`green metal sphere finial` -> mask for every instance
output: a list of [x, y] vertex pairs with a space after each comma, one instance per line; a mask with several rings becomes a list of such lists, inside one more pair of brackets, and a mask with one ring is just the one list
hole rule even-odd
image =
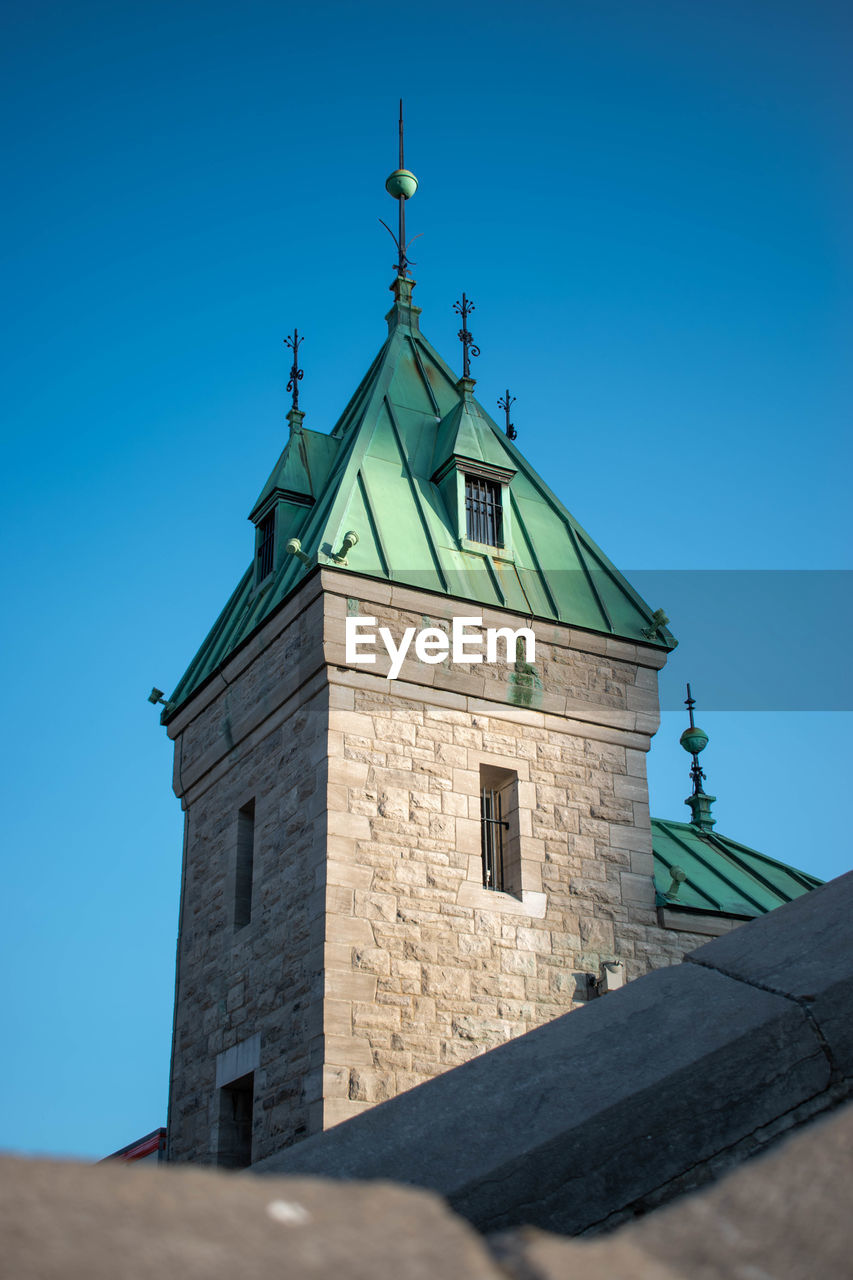
[[681, 734], [680, 743], [685, 750], [694, 757], [694, 765], [691, 772], [694, 782], [694, 791], [701, 791], [701, 780], [705, 775], [699, 767], [697, 758], [699, 753], [704, 750], [709, 741], [708, 735], [700, 728], [695, 725], [693, 711], [696, 704], [691, 692], [690, 685], [688, 682], [685, 703], [688, 709], [689, 719], [689, 727]]
[[398, 168], [386, 179], [385, 188], [391, 196], [398, 199], [409, 200], [415, 193], [418, 186], [418, 180], [412, 172], [404, 168]]
[[380, 220], [392, 236], [398, 251], [398, 260], [394, 267], [398, 277], [404, 279], [408, 277], [408, 267], [413, 264], [407, 256], [408, 247], [405, 235], [405, 204], [415, 193], [418, 187], [418, 180], [412, 172], [404, 167], [404, 157], [403, 102], [400, 98], [399, 127], [399, 167], [389, 175], [385, 184], [387, 192], [398, 201], [398, 235], [396, 236], [382, 219]]
[[705, 831], [710, 831], [715, 824], [715, 819], [711, 816], [710, 805], [716, 798], [705, 793], [702, 784], [706, 776], [699, 763], [698, 754], [705, 749], [709, 741], [708, 735], [699, 727], [695, 725], [693, 711], [695, 704], [688, 682], [685, 703], [688, 709], [689, 726], [680, 736], [680, 744], [692, 757], [692, 764], [690, 774], [693, 784], [693, 792], [685, 802], [691, 808], [693, 824]]
[[682, 746], [689, 754], [697, 755], [704, 750], [708, 743], [709, 739], [707, 734], [698, 726], [687, 727], [682, 734], [679, 741]]

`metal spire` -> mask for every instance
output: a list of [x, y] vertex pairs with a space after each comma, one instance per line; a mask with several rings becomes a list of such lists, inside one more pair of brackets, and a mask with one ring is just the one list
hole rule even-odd
[[688, 711], [690, 733], [682, 736], [685, 740], [682, 744], [692, 755], [692, 763], [690, 774], [693, 784], [693, 795], [704, 794], [702, 783], [707, 777], [699, 765], [698, 754], [707, 744], [708, 739], [701, 730], [697, 731], [705, 738], [702, 743], [697, 735], [693, 712], [696, 703], [691, 694], [690, 684], [687, 682], [687, 697], [685, 701]]
[[[398, 265], [399, 275], [406, 276], [408, 264], [405, 251], [406, 245], [405, 220], [405, 206], [406, 202], [404, 198], [398, 196], [398, 246], [400, 250], [400, 259]], [[399, 102], [399, 161], [398, 170], [402, 171], [405, 167], [404, 160], [404, 136], [403, 103], [402, 97]]]
[[684, 801], [691, 809], [693, 824], [704, 831], [710, 831], [715, 824], [715, 820], [711, 815], [711, 805], [716, 797], [706, 793], [702, 785], [706, 776], [699, 763], [699, 753], [705, 749], [709, 740], [708, 736], [694, 721], [693, 710], [696, 704], [691, 692], [690, 684], [688, 682], [685, 703], [688, 709], [689, 726], [681, 735], [680, 744], [692, 757], [690, 775], [693, 785], [692, 795]]
[[504, 408], [506, 416], [506, 436], [511, 440], [517, 439], [517, 432], [513, 424], [510, 420], [510, 405], [516, 401], [516, 397], [510, 395], [508, 388], [503, 398], [499, 398], [497, 402], [499, 408]]
[[475, 308], [474, 303], [467, 299], [466, 295], [463, 291], [461, 303], [457, 300], [453, 306], [453, 310], [462, 317], [462, 326], [458, 332], [458, 336], [463, 346], [463, 377], [470, 378], [470, 356], [480, 356], [480, 348], [474, 344], [472, 335], [467, 326], [468, 317]]
[[689, 726], [691, 729], [695, 728], [693, 713], [693, 709], [696, 705], [696, 701], [692, 696], [689, 681], [686, 686], [687, 692], [687, 697], [684, 701], [688, 709], [689, 721]]
[[295, 328], [293, 334], [284, 338], [284, 343], [293, 353], [293, 363], [290, 370], [290, 377], [286, 388], [288, 392], [292, 392], [292, 411], [298, 411], [299, 382], [303, 379], [303, 370], [298, 367], [298, 348], [304, 340], [298, 334], [298, 329]]
[[399, 107], [399, 167], [386, 180], [386, 189], [392, 197], [398, 201], [398, 233], [397, 237], [383, 219], [379, 220], [386, 228], [394, 241], [398, 251], [398, 261], [393, 265], [398, 277], [408, 278], [408, 266], [415, 265], [408, 257], [408, 250], [410, 246], [406, 241], [405, 218], [405, 203], [417, 191], [418, 181], [414, 174], [404, 167], [404, 139], [403, 102], [401, 97]]

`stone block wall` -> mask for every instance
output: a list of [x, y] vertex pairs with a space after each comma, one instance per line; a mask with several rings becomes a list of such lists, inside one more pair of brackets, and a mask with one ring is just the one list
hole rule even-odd
[[[661, 652], [553, 626], [536, 626], [536, 660], [463, 667], [406, 661], [396, 681], [383, 678], [389, 664], [378, 649], [373, 667], [346, 666], [342, 635], [346, 615], [372, 616], [398, 638], [407, 626], [449, 628], [452, 615], [480, 613], [476, 607], [408, 590], [363, 583], [357, 596], [352, 579], [325, 596], [325, 645], [330, 686], [326, 949], [324, 1128], [585, 1003], [605, 961], [623, 961], [628, 979], [679, 959], [700, 941], [659, 928], [655, 909], [645, 755], [658, 722], [657, 675]], [[491, 767], [516, 774], [522, 885], [518, 893], [495, 892], [482, 887], [480, 770]], [[483, 625], [525, 627], [526, 619], [486, 612]]]
[[[654, 901], [645, 755], [658, 722], [656, 674], [665, 657], [659, 650], [538, 623], [535, 662], [510, 654], [497, 664], [463, 667], [406, 660], [397, 680], [386, 681], [387, 659], [367, 668], [346, 663], [343, 628], [348, 614], [371, 615], [398, 636], [405, 626], [450, 628], [452, 616], [483, 615], [484, 626], [526, 626], [529, 620], [331, 570], [310, 576], [289, 602], [199, 690], [168, 726], [175, 743], [175, 789], [187, 811], [169, 1126], [170, 1160], [216, 1161], [224, 1087], [251, 1088], [254, 1162], [584, 1003], [603, 962], [623, 961], [628, 979], [675, 961], [705, 939], [659, 927]], [[482, 885], [480, 801], [481, 776], [513, 776], [510, 835], [519, 873], [509, 892], [493, 892]], [[254, 868], [251, 921], [235, 929], [238, 811], [254, 801]]]
[[[179, 791], [185, 810], [185, 845], [169, 1119], [169, 1159], [215, 1163], [223, 1143], [220, 1088], [238, 1077], [252, 1076], [252, 1159], [261, 1158], [322, 1127], [322, 973], [325, 878], [328, 700], [321, 669], [305, 679], [312, 649], [316, 668], [323, 658], [318, 641], [317, 595], [282, 619], [278, 633], [259, 651], [235, 658], [224, 688], [204, 691], [169, 729], [176, 740], [176, 775], [188, 785]], [[253, 867], [250, 922], [235, 928], [237, 812], [254, 802]]]

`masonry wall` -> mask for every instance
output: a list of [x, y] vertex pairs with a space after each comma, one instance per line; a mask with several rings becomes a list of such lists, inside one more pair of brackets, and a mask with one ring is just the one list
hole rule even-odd
[[[260, 651], [242, 654], [169, 730], [176, 738], [176, 783], [187, 813], [169, 1119], [169, 1159], [217, 1163], [217, 1151], [225, 1141], [221, 1088], [251, 1074], [253, 1087], [252, 1158], [257, 1160], [321, 1128], [322, 965], [328, 706], [318, 635], [322, 625], [322, 602], [311, 590], [277, 621], [277, 631]], [[234, 916], [238, 811], [254, 801], [254, 852], [251, 921], [235, 929]]]
[[[484, 626], [527, 626], [525, 619], [325, 569], [307, 580], [293, 598], [169, 723], [175, 743], [175, 788], [187, 812], [169, 1125], [169, 1159], [214, 1162], [220, 1145], [221, 1089], [250, 1075], [253, 1092], [252, 1159], [256, 1161], [585, 1002], [604, 961], [623, 961], [628, 978], [676, 961], [705, 938], [659, 927], [654, 901], [645, 755], [658, 722], [657, 671], [665, 659], [659, 650], [538, 623], [536, 661], [529, 665], [520, 654], [494, 665], [464, 668], [407, 661], [396, 681], [385, 680], [382, 659], [371, 669], [346, 664], [343, 620], [357, 611], [400, 634], [405, 626], [449, 628], [452, 614], [483, 614]], [[481, 885], [480, 766], [516, 774], [514, 825], [521, 881], [513, 893], [493, 892]], [[238, 811], [251, 800], [255, 805], [255, 856], [251, 922], [234, 929]]]
[[[325, 1128], [586, 1002], [604, 961], [623, 961], [628, 979], [677, 960], [704, 939], [659, 928], [655, 909], [645, 755], [658, 721], [657, 670], [664, 659], [659, 650], [537, 624], [536, 661], [464, 667], [407, 662], [396, 681], [384, 680], [382, 659], [371, 669], [346, 667], [341, 633], [346, 614], [371, 616], [398, 638], [407, 626], [449, 629], [451, 614], [477, 614], [477, 609], [418, 592], [361, 584], [361, 597], [327, 594], [325, 601], [326, 651], [330, 684], [324, 1094]], [[482, 886], [480, 766], [493, 766], [517, 773], [522, 887], [518, 894], [489, 891]], [[485, 612], [484, 625], [525, 626], [525, 619]]]

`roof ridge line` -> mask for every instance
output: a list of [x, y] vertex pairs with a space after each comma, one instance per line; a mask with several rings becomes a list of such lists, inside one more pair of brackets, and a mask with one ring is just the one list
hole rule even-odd
[[385, 409], [388, 414], [397, 447], [399, 451], [403, 466], [416, 506], [436, 572], [444, 590], [449, 591], [449, 585], [441, 565], [433, 534], [428, 521], [409, 461], [400, 436], [399, 427], [389, 398], [386, 391], [384, 398]]
[[[347, 474], [351, 472], [355, 463], [355, 474], [360, 470], [378, 425], [378, 416], [375, 410], [385, 402], [388, 389], [396, 368], [395, 348], [402, 347], [405, 335], [400, 327], [396, 327], [390, 334], [383, 348], [381, 364], [374, 370], [374, 384], [366, 400], [358, 419], [345, 434], [350, 444], [340, 463], [341, 469], [328, 505], [324, 509], [323, 523], [328, 525], [330, 533], [333, 528], [335, 541], [346, 510], [336, 517], [335, 508], [344, 488]], [[373, 422], [368, 432], [363, 432], [364, 425], [370, 418]], [[309, 520], [306, 529], [317, 526], [313, 520]]]
[[[551, 588], [547, 573], [542, 566], [532, 542], [528, 535], [517, 500], [510, 486], [509, 491], [510, 504], [514, 519], [514, 526], [518, 531], [530, 555], [531, 560], [540, 578], [553, 612], [557, 619], [563, 624], [564, 619]], [[523, 594], [527, 598], [527, 593], [519, 577], [519, 580]], [[515, 576], [519, 576], [517, 568]]]
[[334, 436], [356, 403], [372, 377], [376, 375], [379, 366], [385, 357], [395, 335], [393, 330], [386, 337], [376, 355], [337, 420], [328, 435]]

